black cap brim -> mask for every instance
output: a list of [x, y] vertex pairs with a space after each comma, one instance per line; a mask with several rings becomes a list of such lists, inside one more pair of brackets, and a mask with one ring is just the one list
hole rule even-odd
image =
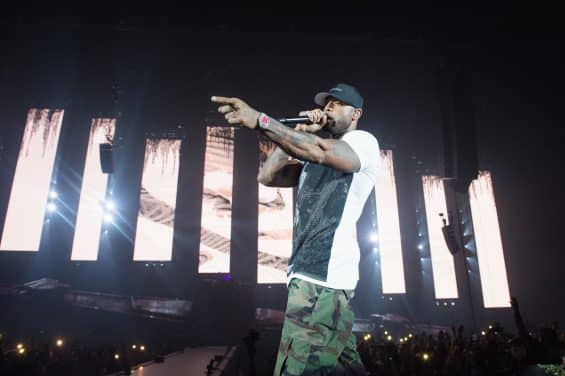
[[327, 97], [330, 96], [330, 93], [326, 92], [321, 92], [317, 94], [316, 94], [314, 98], [314, 102], [317, 104], [321, 106], [325, 106]]

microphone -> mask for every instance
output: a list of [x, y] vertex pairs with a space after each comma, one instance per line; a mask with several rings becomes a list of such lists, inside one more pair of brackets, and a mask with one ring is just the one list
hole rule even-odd
[[294, 125], [300, 123], [307, 124], [311, 124], [310, 119], [306, 116], [303, 116], [299, 117], [295, 117], [281, 118], [277, 119], [277, 121], [285, 125]]

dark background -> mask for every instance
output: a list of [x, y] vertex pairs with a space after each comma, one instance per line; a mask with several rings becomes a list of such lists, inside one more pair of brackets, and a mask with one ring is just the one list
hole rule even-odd
[[[518, 5], [430, 8], [423, 6], [369, 7], [354, 3], [320, 3], [315, 7], [255, 7], [216, 2], [211, 6], [117, 4], [64, 6], [28, 4], [2, 12], [2, 57], [0, 61], [0, 216], [4, 217], [26, 112], [31, 107], [66, 109], [55, 174], [62, 197], [69, 209], [45, 229], [39, 254], [0, 253], [0, 282], [20, 283], [47, 275], [84, 290], [187, 298], [209, 311], [237, 306], [242, 315], [250, 314], [241, 306], [285, 308], [285, 286], [256, 286], [257, 135], [243, 130], [236, 131], [231, 280], [212, 299], [209, 281], [197, 275], [197, 269], [205, 126], [215, 109], [208, 100], [211, 95], [239, 96], [256, 108], [275, 116], [291, 115], [313, 106], [312, 95], [343, 81], [357, 86], [366, 100], [361, 126], [376, 135], [382, 147], [394, 149], [405, 267], [408, 294], [390, 299], [381, 295], [380, 276], [369, 242], [361, 238], [362, 255], [361, 276], [354, 305], [359, 318], [375, 313], [397, 312], [416, 322], [452, 324], [469, 321], [469, 306], [462, 274], [457, 277], [462, 298], [453, 309], [436, 308], [431, 284], [422, 276], [417, 244], [417, 209], [420, 201], [419, 174], [442, 172], [440, 72], [454, 66], [465, 74], [477, 140], [478, 168], [492, 171], [511, 294], [518, 298], [526, 320], [533, 323], [564, 321], [565, 307], [563, 290], [565, 258], [562, 239], [564, 180], [562, 176], [563, 70], [562, 26], [554, 9]], [[146, 132], [176, 129], [180, 124], [185, 130], [178, 194], [173, 262], [157, 269], [132, 262], [133, 240]], [[123, 218], [107, 235], [96, 263], [69, 262], [74, 217], [78, 201], [82, 163], [92, 116], [117, 116], [117, 137], [123, 142], [117, 151], [117, 169], [111, 181]], [[495, 320], [511, 322], [510, 309], [483, 310], [477, 278], [472, 280], [475, 310], [479, 326]], [[361, 235], [368, 232], [373, 215], [369, 202], [360, 222]]]

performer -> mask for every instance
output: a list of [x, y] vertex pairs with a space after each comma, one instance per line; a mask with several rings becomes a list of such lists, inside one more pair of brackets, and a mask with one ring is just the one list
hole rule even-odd
[[[288, 299], [281, 339], [274, 375], [367, 374], [356, 350], [356, 340], [352, 331], [354, 316], [349, 304], [358, 280], [360, 254], [356, 236], [356, 224], [369, 194], [375, 184], [380, 159], [378, 141], [370, 133], [357, 129], [363, 110], [363, 98], [354, 87], [346, 84], [338, 84], [327, 92], [318, 93], [313, 101], [324, 108], [299, 112], [303, 116], [308, 116], [312, 124], [300, 124], [293, 129], [256, 110], [238, 98], [212, 97], [212, 101], [221, 105], [218, 109], [232, 125], [238, 124], [251, 129], [258, 129], [279, 146], [269, 157], [258, 174], [258, 181], [266, 186], [289, 187], [298, 186], [293, 235], [293, 250], [288, 269]], [[314, 134], [323, 128], [330, 134], [329, 138], [322, 138]]]

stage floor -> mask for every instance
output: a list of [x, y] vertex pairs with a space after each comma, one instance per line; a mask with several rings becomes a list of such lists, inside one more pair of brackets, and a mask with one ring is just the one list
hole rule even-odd
[[[137, 376], [167, 376], [206, 375], [206, 367], [213, 358], [217, 355], [224, 356], [224, 360], [219, 365], [220, 369], [212, 372], [211, 375], [220, 375], [222, 369], [228, 361], [230, 357], [227, 353], [229, 347], [225, 346], [218, 346], [216, 347], [205, 347], [185, 348], [183, 352], [173, 353], [166, 357], [163, 363], [150, 362], [135, 369], [131, 374]], [[234, 353], [236, 349], [231, 347], [230, 354]]]

